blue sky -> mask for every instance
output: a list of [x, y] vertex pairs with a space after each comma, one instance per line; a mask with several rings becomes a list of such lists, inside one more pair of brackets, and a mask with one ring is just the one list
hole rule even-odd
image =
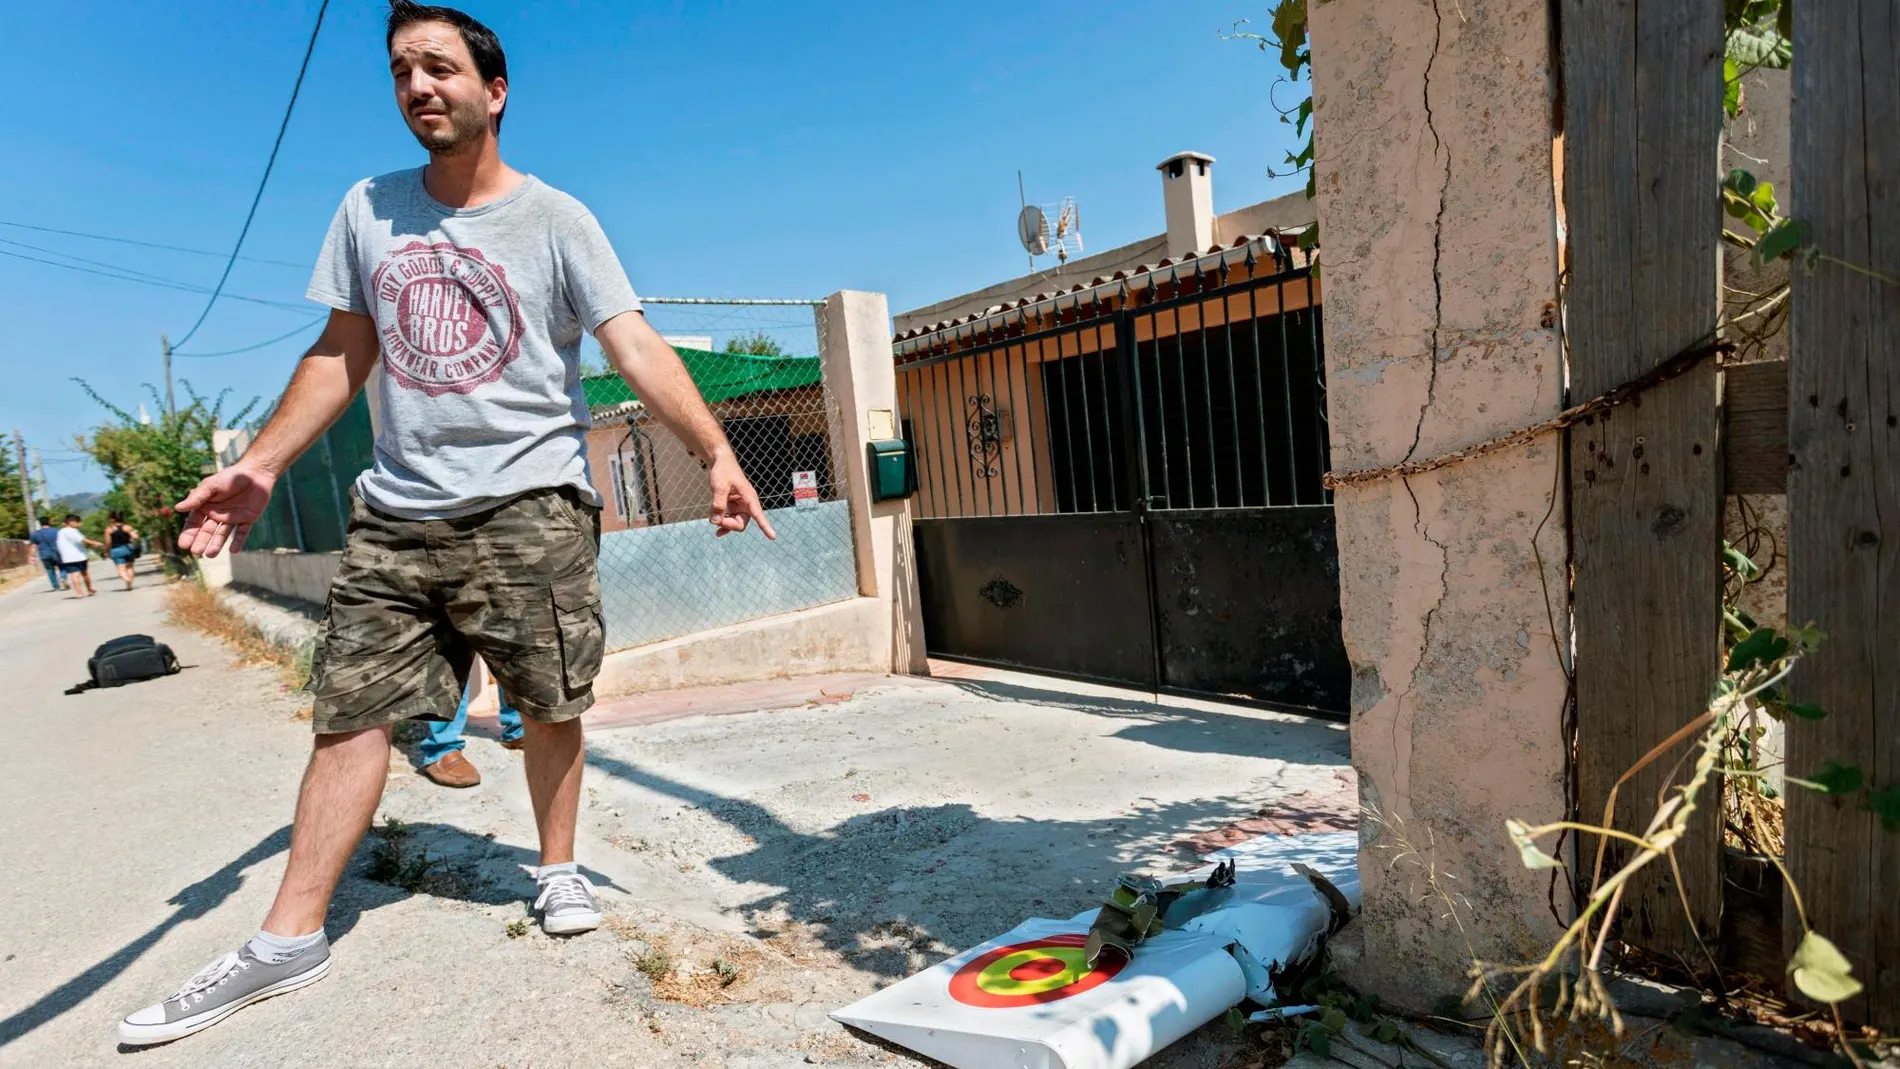
[[[482, 3], [468, 7], [498, 31], [509, 54], [512, 92], [502, 145], [508, 161], [578, 196], [596, 212], [641, 292], [686, 296], [820, 296], [843, 287], [885, 291], [898, 311], [1021, 274], [1026, 261], [1014, 238], [1017, 168], [1025, 172], [1031, 202], [1076, 196], [1091, 252], [1162, 230], [1158, 160], [1188, 147], [1216, 155], [1215, 206], [1224, 211], [1299, 188], [1299, 180], [1269, 180], [1293, 139], [1268, 100], [1277, 65], [1248, 44], [1219, 39], [1237, 18], [1265, 19], [1265, 0], [1205, 0], [1117, 5], [992, 0], [925, 6], [838, 0]], [[0, 47], [10, 98], [0, 113], [0, 220], [228, 252], [266, 158], [318, 3], [8, 3]], [[202, 295], [86, 275], [16, 258], [85, 258], [200, 287], [215, 283], [222, 259], [1, 227], [0, 301], [8, 328], [0, 339], [0, 432], [19, 427], [44, 453], [54, 494], [104, 488], [104, 479], [72, 451], [72, 438], [106, 416], [70, 379], [79, 375], [128, 408], [161, 380], [158, 333], [183, 334], [201, 311]], [[309, 264], [341, 194], [357, 178], [424, 162], [392, 105], [376, 1], [333, 0], [292, 124], [244, 253], [293, 265]], [[234, 402], [276, 394], [311, 332], [240, 356], [176, 360], [175, 373], [206, 394], [229, 388]], [[223, 351], [278, 336], [318, 313], [222, 300], [189, 349]], [[233, 273], [228, 293], [300, 305], [308, 268], [244, 260]]]

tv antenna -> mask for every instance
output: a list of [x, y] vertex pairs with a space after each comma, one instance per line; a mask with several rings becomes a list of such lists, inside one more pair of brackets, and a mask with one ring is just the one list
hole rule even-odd
[[1027, 203], [1022, 174], [1018, 171], [1020, 211], [1017, 222], [1019, 240], [1028, 255], [1030, 273], [1036, 270], [1035, 257], [1055, 252], [1060, 263], [1066, 263], [1072, 253], [1081, 253], [1083, 245], [1079, 225], [1079, 210], [1073, 197], [1066, 197], [1052, 205], [1032, 205]]

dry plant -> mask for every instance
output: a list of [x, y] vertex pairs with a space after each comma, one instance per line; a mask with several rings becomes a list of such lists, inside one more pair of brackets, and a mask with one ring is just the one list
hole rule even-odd
[[[1717, 769], [1731, 778], [1759, 779], [1763, 772], [1740, 765], [1723, 768], [1724, 756], [1745, 745], [1758, 717], [1798, 708], [1785, 700], [1780, 688], [1799, 659], [1814, 649], [1823, 636], [1811, 629], [1793, 629], [1786, 635], [1755, 627], [1732, 645], [1725, 671], [1708, 708], [1653, 748], [1613, 784], [1599, 824], [1564, 820], [1533, 826], [1517, 820], [1507, 821], [1507, 831], [1528, 869], [1561, 870], [1565, 864], [1539, 847], [1538, 840], [1569, 832], [1598, 840], [1584, 899], [1576, 916], [1541, 960], [1529, 965], [1502, 967], [1476, 964], [1469, 998], [1486, 998], [1492, 1011], [1486, 1045], [1492, 1065], [1525, 1064], [1524, 1043], [1542, 1053], [1550, 1050], [1549, 1022], [1559, 1018], [1606, 1023], [1617, 1037], [1623, 1035], [1623, 1022], [1603, 982], [1602, 967], [1626, 888], [1639, 872], [1657, 862], [1670, 864], [1680, 894], [1682, 885], [1672, 848], [1688, 833], [1691, 819]], [[1778, 849], [1767, 856], [1781, 871], [1804, 933], [1787, 967], [1795, 987], [1809, 998], [1831, 1007], [1843, 1055], [1856, 1067], [1865, 1066], [1850, 1042], [1837, 1005], [1862, 990], [1845, 958], [1832, 942], [1811, 928], [1799, 890], [1781, 862]], [[1689, 780], [1660, 791], [1652, 817], [1639, 834], [1614, 827], [1616, 793], [1633, 777], [1689, 739], [1695, 743], [1677, 765], [1693, 760]], [[1830, 773], [1818, 780], [1787, 779], [1789, 783], [1833, 793], [1860, 788]], [[1612, 842], [1629, 850], [1619, 867], [1606, 873]], [[1494, 984], [1513, 982], [1508, 994], [1497, 1001]], [[1824, 715], [1810, 707], [1799, 707], [1805, 719]]]
[[196, 579], [174, 581], [166, 591], [166, 611], [168, 622], [204, 633], [220, 640], [236, 654], [239, 666], [270, 665], [279, 669], [288, 690], [301, 690], [309, 680], [310, 658], [308, 650], [294, 652], [268, 640], [254, 627]]

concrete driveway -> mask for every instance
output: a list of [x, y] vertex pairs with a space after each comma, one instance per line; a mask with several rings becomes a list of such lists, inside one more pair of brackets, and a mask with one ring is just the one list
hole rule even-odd
[[[1344, 728], [1286, 716], [1187, 703], [1159, 706], [1137, 695], [957, 669], [949, 679], [825, 678], [607, 703], [590, 716], [590, 763], [580, 856], [605, 888], [609, 928], [574, 940], [550, 940], [524, 925], [535, 836], [517, 761], [477, 723], [468, 753], [488, 778], [472, 791], [444, 791], [394, 759], [382, 814], [403, 826], [366, 842], [331, 914], [337, 966], [321, 985], [250, 1008], [202, 1035], [138, 1053], [119, 1052], [112, 1030], [118, 1015], [156, 999], [255, 930], [281, 871], [294, 792], [309, 741], [303, 701], [269, 668], [234, 668], [224, 647], [163, 620], [164, 591], [150, 580], [140, 589], [77, 602], [29, 584], [0, 596], [0, 702], [12, 713], [0, 773], [0, 1066], [686, 1066], [739, 1068], [920, 1064], [830, 1024], [826, 1011], [1033, 915], [1066, 916], [1091, 906], [1117, 871], [1185, 867], [1198, 846], [1263, 827], [1327, 826], [1350, 820], [1352, 789]], [[97, 643], [130, 631], [156, 634], [193, 667], [177, 677], [65, 697]], [[1151, 1061], [1167, 1069], [1211, 1069], [1234, 1051], [1217, 1025]]]

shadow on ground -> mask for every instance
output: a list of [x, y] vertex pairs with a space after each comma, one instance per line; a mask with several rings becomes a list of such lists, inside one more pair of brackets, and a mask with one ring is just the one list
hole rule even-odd
[[1293, 710], [1280, 714], [1301, 717], [1295, 721], [1195, 707], [1164, 705], [1142, 699], [1080, 694], [997, 680], [948, 679], [943, 681], [956, 688], [990, 700], [1063, 709], [1134, 722], [1115, 733], [1115, 737], [1182, 752], [1279, 755], [1275, 747], [1294, 746], [1306, 751], [1323, 751], [1337, 760], [1314, 760], [1322, 764], [1349, 765], [1348, 727]]
[[[532, 900], [535, 885], [521, 866], [538, 864], [538, 853], [439, 824], [401, 824], [393, 847], [388, 825], [373, 830], [359, 847], [333, 901], [325, 927], [333, 944], [347, 936], [365, 912], [423, 893], [489, 906]], [[291, 828], [285, 825], [213, 873], [184, 888], [165, 902], [174, 909], [155, 925], [103, 959], [0, 1022], [1, 1049], [70, 1010], [115, 979], [176, 926], [207, 916], [227, 901], [252, 875], [246, 871], [288, 849]], [[179, 981], [203, 962], [180, 963]], [[596, 884], [622, 890], [596, 873], [587, 872]], [[246, 938], [249, 929], [234, 928], [233, 940]], [[150, 1000], [169, 992], [153, 991]]]
[[859, 969], [891, 980], [910, 974], [925, 962], [988, 939], [1032, 916], [1067, 917], [1099, 905], [1116, 875], [1140, 867], [1143, 859], [1185, 863], [1199, 860], [1183, 839], [1258, 814], [1259, 804], [1234, 796], [1234, 784], [1209, 783], [1207, 800], [1184, 803], [1139, 803], [1114, 816], [1079, 820], [989, 817], [962, 803], [892, 808], [861, 814], [814, 835], [794, 831], [760, 804], [692, 787], [616, 758], [591, 751], [587, 762], [601, 773], [679, 799], [756, 841], [746, 852], [708, 860], [708, 866], [733, 881], [779, 888], [741, 905], [756, 936], [772, 935], [781, 916], [802, 923]]

